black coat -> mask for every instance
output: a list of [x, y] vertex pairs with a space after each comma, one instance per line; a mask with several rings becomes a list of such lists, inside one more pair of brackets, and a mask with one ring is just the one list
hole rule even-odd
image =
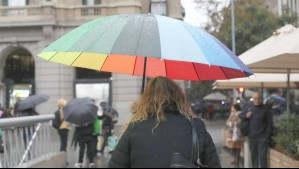
[[99, 116], [98, 119], [101, 120], [102, 120], [102, 129], [103, 133], [102, 134], [109, 136], [113, 135], [112, 134], [112, 130], [114, 130], [114, 124], [112, 119], [113, 118], [107, 115], [102, 115], [104, 116]]
[[248, 111], [252, 111], [253, 112], [252, 116], [249, 120], [249, 138], [258, 139], [263, 139], [261, 138], [269, 139], [271, 135], [272, 131], [273, 124], [273, 120], [272, 113], [269, 107], [268, 106], [263, 104], [264, 105], [255, 106], [250, 104], [245, 106], [244, 107], [242, 113], [241, 112], [240, 117], [242, 120], [247, 119], [247, 113]]
[[[109, 162], [108, 168], [170, 168], [171, 156], [174, 152], [178, 152], [187, 158], [191, 160], [192, 142], [192, 131], [191, 122], [178, 113], [167, 113], [165, 122], [160, 123], [157, 128], [153, 129], [156, 125], [155, 117], [139, 123], [131, 124], [125, 132], [119, 142]], [[204, 144], [200, 150], [200, 156], [202, 164], [214, 168], [220, 167], [219, 159], [213, 141], [204, 124], [200, 119], [197, 120], [198, 126], [197, 130], [200, 144]]]

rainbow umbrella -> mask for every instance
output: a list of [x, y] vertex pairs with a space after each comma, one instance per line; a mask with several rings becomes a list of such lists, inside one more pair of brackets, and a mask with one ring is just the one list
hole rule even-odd
[[213, 36], [198, 28], [179, 20], [174, 19], [167, 17], [149, 14], [124, 14], [104, 17], [91, 21], [79, 27], [68, 33], [44, 49], [38, 56], [52, 62], [55, 62], [71, 66], [86, 68], [107, 72], [113, 72], [139, 76], [148, 77], [162, 76], [179, 80], [192, 80], [196, 81], [226, 79], [247, 77], [253, 74], [229, 49]]

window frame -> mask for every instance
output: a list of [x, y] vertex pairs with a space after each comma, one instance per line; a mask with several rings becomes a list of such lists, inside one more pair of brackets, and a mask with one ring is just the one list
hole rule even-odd
[[[149, 11], [153, 14], [165, 16], [168, 16], [168, 4], [167, 2], [169, 1], [165, 0], [151, 0], [151, 11]], [[156, 12], [155, 10], [156, 8]], [[163, 8], [165, 9], [162, 9]]]

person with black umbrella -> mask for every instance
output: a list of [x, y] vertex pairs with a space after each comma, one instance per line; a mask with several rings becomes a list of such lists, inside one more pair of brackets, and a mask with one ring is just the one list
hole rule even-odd
[[83, 162], [85, 150], [87, 147], [87, 156], [89, 160], [89, 168], [93, 168], [95, 167], [94, 160], [95, 154], [94, 149], [95, 151], [96, 140], [93, 134], [93, 123], [90, 123], [90, 124], [83, 126], [79, 127], [78, 125], [76, 128], [73, 140], [73, 142], [77, 142], [79, 145], [79, 157], [77, 165], [76, 163], [75, 166], [77, 168], [83, 168]]
[[90, 169], [95, 167], [94, 161], [95, 153], [96, 139], [94, 135], [94, 131], [93, 124], [96, 120], [97, 116], [98, 107], [94, 105], [93, 101], [89, 98], [77, 98], [79, 99], [74, 99], [67, 104], [62, 110], [66, 121], [70, 122], [76, 125], [76, 127], [72, 142], [72, 146], [73, 144], [76, 148], [76, 145], [79, 144], [79, 156], [78, 163], [74, 165], [77, 168], [81, 168], [83, 167], [83, 163], [84, 155], [86, 147], [87, 147], [87, 154], [89, 161], [89, 165]]

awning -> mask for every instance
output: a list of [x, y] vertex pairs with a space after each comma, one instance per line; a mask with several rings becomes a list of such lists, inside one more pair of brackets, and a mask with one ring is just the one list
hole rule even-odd
[[[256, 73], [256, 74], [250, 77], [251, 78], [234, 79], [227, 81], [229, 80], [217, 80], [214, 84], [214, 88], [221, 89], [230, 89], [242, 87], [251, 88], [257, 88], [261, 87], [266, 88], [287, 88], [287, 75], [285, 74], [272, 74], [260, 73]], [[299, 88], [299, 74], [291, 74], [290, 77], [290, 82], [291, 80], [290, 87], [293, 88]]]
[[217, 101], [225, 101], [227, 98], [228, 97], [223, 94], [219, 92], [215, 92], [213, 93], [212, 93], [204, 97], [204, 100]]

